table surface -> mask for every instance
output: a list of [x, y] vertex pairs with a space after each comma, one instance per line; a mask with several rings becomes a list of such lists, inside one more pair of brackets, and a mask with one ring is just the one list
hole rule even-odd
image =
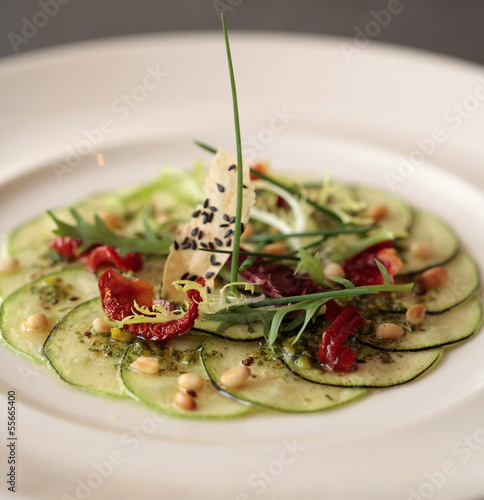
[[0, 2], [0, 58], [36, 49], [84, 40], [131, 34], [191, 30], [220, 30], [219, 13], [225, 12], [230, 30], [255, 30], [309, 33], [349, 37], [354, 46], [363, 45], [375, 40], [383, 42], [414, 47], [472, 61], [480, 64], [484, 63], [484, 31], [481, 26], [484, 15], [484, 3], [480, 0], [427, 0], [423, 2], [408, 0], [375, 0], [369, 3], [358, 0], [297, 0], [185, 0], [181, 2], [174, 0], [155, 1], [151, 0], [17, 0]]

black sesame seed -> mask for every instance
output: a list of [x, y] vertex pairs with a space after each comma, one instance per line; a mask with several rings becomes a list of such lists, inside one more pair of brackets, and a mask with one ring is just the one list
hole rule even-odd
[[208, 249], [208, 245], [206, 243], [202, 242], [200, 244], [201, 247], [206, 249], [207, 247]]
[[192, 217], [196, 217], [195, 218], [199, 216], [201, 211], [199, 210], [197, 210], [192, 213]]
[[196, 227], [192, 229], [190, 233], [192, 237], [193, 236], [197, 236], [196, 235], [198, 232], [198, 228]]
[[215, 249], [215, 245], [211, 242], [208, 243], [210, 249], [214, 250]]
[[199, 231], [198, 238], [199, 240], [202, 239], [203, 235], [203, 231]]
[[181, 244], [184, 245], [189, 241], [189, 237], [187, 236], [182, 240]]
[[230, 221], [230, 217], [226, 214], [224, 214], [223, 217], [224, 220], [228, 222]]
[[214, 276], [215, 273], [210, 271], [205, 274], [205, 278], [209, 279]]
[[207, 293], [211, 293], [212, 289], [211, 291], [211, 287], [207, 287]]
[[225, 246], [230, 247], [231, 245], [231, 239], [227, 239], [225, 242]]
[[196, 275], [192, 275], [192, 276], [188, 278], [189, 279], [187, 280], [194, 281], [199, 277]]
[[222, 246], [222, 242], [219, 238], [215, 237], [214, 240], [217, 246]]
[[179, 249], [179, 245], [177, 241], [174, 241], [173, 245], [175, 250], [178, 250]]
[[223, 193], [225, 190], [224, 186], [218, 183], [217, 182], [217, 187], [219, 192]]
[[216, 256], [213, 254], [212, 253], [210, 260], [210, 261], [213, 266], [217, 266], [221, 263], [216, 260]]
[[210, 206], [209, 208], [212, 212], [216, 212], [218, 210], [217, 207], [214, 206]]
[[246, 189], [247, 189], [247, 187], [244, 183], [243, 188]]
[[194, 240], [192, 240], [191, 243], [191, 248], [192, 250], [196, 250], [197, 248], [197, 242]]
[[181, 249], [183, 250], [191, 248], [191, 244], [189, 243], [185, 243], [187, 244], [182, 245]]
[[234, 163], [232, 166], [231, 164], [228, 168], [228, 172], [229, 171], [236, 169], [236, 165]]
[[213, 212], [209, 214], [208, 218], [208, 222], [211, 223], [213, 219], [214, 214]]
[[229, 229], [229, 231], [228, 229], [224, 235], [224, 238], [227, 238], [233, 234], [233, 230], [231, 229]]
[[222, 224], [218, 227], [224, 228], [225, 227], [229, 227], [229, 224]]
[[188, 272], [184, 273], [180, 278], [182, 280], [184, 280], [188, 278], [189, 274]]
[[234, 222], [235, 224], [236, 218], [235, 216], [234, 216], [230, 218], [229, 222], [233, 224]]
[[205, 200], [203, 204], [203, 208], [208, 208], [209, 204], [209, 200], [208, 198], [206, 199]]
[[203, 217], [203, 224], [206, 224], [209, 220], [209, 214], [205, 213]]

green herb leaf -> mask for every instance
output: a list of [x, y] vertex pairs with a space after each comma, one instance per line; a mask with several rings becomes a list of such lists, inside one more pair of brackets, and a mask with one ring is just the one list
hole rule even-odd
[[333, 276], [329, 276], [328, 278], [329, 278], [333, 281], [338, 283], [345, 287], [347, 289], [354, 289], [355, 287], [355, 285], [349, 280], [345, 278]]
[[135, 252], [144, 254], [163, 255], [168, 254], [171, 242], [167, 237], [158, 237], [145, 221], [145, 229], [146, 233], [144, 237], [136, 238], [130, 238], [121, 236], [111, 231], [99, 216], [95, 215], [95, 220], [93, 224], [86, 221], [75, 208], [70, 210], [76, 224], [72, 225], [62, 221], [50, 211], [47, 212], [58, 227], [53, 232], [59, 236], [70, 237], [82, 242], [80, 249], [81, 252], [93, 245], [108, 245], [114, 247], [122, 254], [130, 252]]
[[384, 284], [386, 285], [390, 285], [391, 284], [391, 280], [387, 269], [381, 262], [376, 259], [375, 258], [375, 262], [378, 267], [378, 268], [382, 275], [384, 280]]
[[360, 234], [368, 232], [375, 229], [375, 226], [353, 227], [341, 227], [343, 226], [332, 229], [323, 229], [316, 231], [293, 233], [273, 233], [259, 234], [248, 237], [246, 241], [256, 241], [279, 240], [295, 237], [334, 236], [344, 234]]
[[300, 261], [298, 265], [295, 270], [295, 273], [299, 272], [301, 269], [305, 269], [309, 274], [310, 278], [318, 285], [323, 286], [326, 284], [326, 281], [323, 273], [322, 266], [318, 253], [311, 255], [308, 251], [301, 247], [299, 250]]

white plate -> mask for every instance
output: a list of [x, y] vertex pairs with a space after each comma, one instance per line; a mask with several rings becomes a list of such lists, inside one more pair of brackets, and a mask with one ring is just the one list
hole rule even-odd
[[[18, 461], [16, 498], [177, 499], [330, 498], [334, 499], [483, 498], [484, 453], [484, 366], [482, 359], [484, 336], [480, 335], [450, 351], [438, 368], [415, 383], [385, 391], [333, 412], [310, 415], [261, 415], [238, 421], [216, 423], [166, 419], [134, 403], [99, 398], [70, 388], [41, 367], [31, 365], [5, 348], [0, 350], [2, 398], [1, 423], [3, 446], [6, 442], [6, 390], [16, 390], [18, 402]], [[451, 223], [484, 270], [483, 188], [484, 71], [479, 67], [413, 51], [372, 44], [348, 61], [341, 46], [351, 41], [316, 37], [235, 33], [231, 36], [246, 154], [271, 159], [274, 168], [320, 174], [330, 171], [336, 177], [391, 187], [414, 204], [439, 213]], [[196, 158], [207, 156], [192, 145], [192, 138], [233, 149], [232, 117], [228, 76], [222, 34], [185, 34], [139, 37], [86, 43], [7, 59], [0, 66], [0, 189], [2, 234], [22, 220], [52, 206], [64, 204], [99, 189], [151, 178], [163, 164], [188, 165]], [[67, 173], [54, 166], [70, 154]], [[96, 154], [103, 153], [105, 166], [98, 166]], [[83, 150], [79, 161], [72, 157], [72, 150]], [[416, 167], [401, 166], [411, 160]]]

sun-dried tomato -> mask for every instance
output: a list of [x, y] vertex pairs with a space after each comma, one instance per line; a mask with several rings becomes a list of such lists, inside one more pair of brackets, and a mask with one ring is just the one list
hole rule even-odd
[[81, 244], [80, 241], [70, 237], [56, 236], [49, 242], [49, 247], [55, 251], [60, 255], [68, 259], [73, 259], [77, 258], [77, 250]]
[[[120, 321], [133, 313], [134, 302], [151, 310], [155, 303], [160, 303], [154, 297], [154, 289], [152, 285], [143, 280], [123, 276], [111, 269], [104, 272], [100, 277], [98, 282], [103, 310], [110, 320]], [[162, 341], [187, 332], [192, 328], [199, 315], [199, 305], [202, 299], [198, 290], [187, 290], [187, 295], [189, 302], [189, 307], [183, 318], [162, 323], [141, 323], [125, 325], [125, 329], [153, 341]], [[205, 287], [205, 278], [198, 278], [197, 282]]]
[[94, 245], [82, 252], [78, 250], [82, 243], [81, 241], [69, 237], [59, 236], [55, 236], [48, 246], [62, 256], [69, 259], [79, 259], [89, 271], [96, 272], [101, 265], [111, 266], [124, 272], [130, 271], [137, 272], [142, 268], [143, 262], [141, 254], [132, 252], [122, 256], [118, 252], [115, 248], [107, 245]]
[[142, 267], [143, 263], [141, 255], [138, 253], [130, 252], [121, 257], [119, 254], [112, 246], [105, 245], [95, 247], [84, 255], [81, 258], [86, 268], [94, 273], [101, 265], [116, 267], [115, 268], [125, 272], [129, 271], [138, 272]]
[[343, 263], [343, 268], [345, 272], [345, 277], [357, 286], [374, 285], [380, 285], [384, 283], [383, 277], [375, 261], [375, 259], [381, 262], [387, 270], [392, 284], [394, 277], [401, 267], [402, 263], [393, 247], [393, 241], [384, 241], [366, 249]]
[[[366, 319], [354, 305], [349, 304], [342, 308], [335, 318], [330, 326], [323, 332], [321, 341], [318, 351], [318, 358], [321, 364], [332, 370], [339, 371], [348, 371], [353, 364], [356, 358], [356, 353], [348, 346], [343, 343], [365, 323]], [[337, 310], [331, 306], [330, 315]]]

